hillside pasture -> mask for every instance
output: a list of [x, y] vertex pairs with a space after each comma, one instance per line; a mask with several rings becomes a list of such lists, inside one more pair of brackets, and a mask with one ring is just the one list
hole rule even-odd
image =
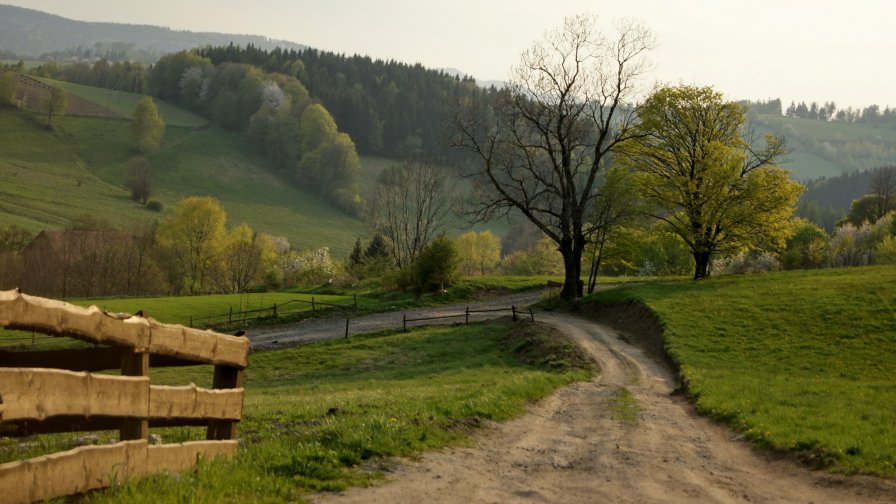
[[842, 472], [862, 472], [896, 476], [896, 437], [892, 436], [896, 418], [896, 293], [896, 266], [881, 266], [722, 277], [704, 281], [633, 285], [600, 293], [585, 300], [599, 305], [638, 302], [654, 311], [662, 328], [668, 353], [679, 367], [699, 411], [713, 418], [727, 422], [759, 446], [800, 454], [812, 463]]
[[[137, 93], [133, 93], [95, 87], [61, 81], [41, 77], [40, 82], [60, 87], [66, 91], [70, 97], [75, 97], [91, 102], [111, 111], [121, 117], [131, 118], [138, 103], [145, 95]], [[197, 128], [207, 126], [210, 122], [203, 117], [175, 106], [157, 98], [153, 99], [166, 125], [190, 128]]]
[[349, 254], [356, 236], [366, 236], [369, 232], [365, 224], [303, 191], [271, 169], [261, 154], [245, 143], [239, 135], [216, 127], [197, 129], [168, 126], [160, 149], [148, 157], [153, 166], [153, 198], [166, 207], [160, 214], [131, 201], [124, 183], [128, 160], [137, 155], [126, 121], [91, 117], [61, 116], [54, 120], [55, 132], [46, 129], [40, 115], [21, 110], [3, 109], [0, 113], [0, 215], [0, 225], [16, 224], [33, 232], [64, 227], [74, 218], [86, 214], [102, 219], [119, 228], [128, 228], [136, 223], [162, 219], [184, 196], [205, 195], [218, 197], [227, 212], [230, 224], [247, 223], [262, 232], [287, 237], [293, 246], [301, 249], [328, 246], [337, 257]]

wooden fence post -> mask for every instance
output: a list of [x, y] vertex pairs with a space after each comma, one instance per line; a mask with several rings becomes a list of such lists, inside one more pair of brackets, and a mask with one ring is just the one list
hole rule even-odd
[[273, 318], [278, 318], [277, 305], [275, 302], [273, 305]]
[[316, 311], [315, 300], [315, 299], [312, 295], [311, 301], [312, 307], [312, 311]]
[[[122, 350], [121, 365], [121, 376], [149, 376], [149, 354], [144, 352], [137, 352], [130, 348]], [[148, 419], [144, 418], [122, 419], [120, 430], [120, 441], [131, 440], [148, 439]]]
[[403, 331], [406, 332], [407, 332], [407, 322], [406, 315], [407, 314], [403, 313]]
[[531, 306], [529, 308], [529, 312], [531, 320], [531, 322], [535, 323], [534, 317], [534, 313]]
[[232, 324], [232, 305], [229, 306], [228, 321], [228, 325]]
[[353, 293], [353, 302], [355, 311], [357, 311], [357, 295]]
[[348, 318], [346, 319], [345, 334], [345, 338], [348, 338], [349, 332], [349, 323], [350, 319]]
[[[223, 389], [238, 388], [242, 386], [242, 378], [243, 370], [235, 367], [222, 365], [215, 365], [214, 370], [213, 389]], [[209, 422], [207, 433], [207, 440], [231, 440], [236, 439], [236, 430], [237, 422], [233, 421], [213, 420]]]
[[469, 306], [467, 306], [465, 312], [465, 324], [468, 324], [469, 322], [469, 317], [470, 313]]
[[513, 321], [517, 321], [518, 319], [515, 306], [512, 305], [511, 307], [512, 313], [512, 319]]

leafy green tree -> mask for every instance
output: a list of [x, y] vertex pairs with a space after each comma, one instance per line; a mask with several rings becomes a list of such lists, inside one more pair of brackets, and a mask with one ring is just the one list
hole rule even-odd
[[829, 242], [830, 238], [826, 232], [818, 226], [803, 219], [796, 219], [793, 224], [793, 230], [791, 236], [787, 239], [786, 246], [781, 258], [784, 269], [797, 269], [820, 268], [827, 266], [830, 259]]
[[787, 235], [787, 225], [802, 187], [789, 179], [787, 172], [776, 165], [786, 150], [782, 139], [769, 135], [764, 148], [756, 149], [744, 138], [745, 108], [738, 103], [725, 101], [720, 93], [709, 87], [680, 86], [659, 88], [644, 103], [639, 113], [640, 122], [635, 128], [635, 139], [623, 147], [626, 163], [637, 172], [642, 196], [651, 205], [650, 214], [662, 221], [686, 243], [692, 252], [695, 266], [694, 280], [709, 276], [709, 265], [713, 254], [732, 252], [744, 248], [781, 247]]
[[463, 234], [454, 240], [460, 256], [460, 272], [465, 276], [483, 275], [492, 272], [500, 261], [501, 257], [501, 239], [488, 230], [480, 232], [472, 231]]
[[238, 293], [245, 292], [250, 288], [261, 284], [271, 271], [275, 269], [277, 261], [277, 256], [273, 242], [270, 236], [258, 233], [246, 224], [240, 224], [226, 233], [221, 249], [220, 260], [216, 262], [216, 283], [221, 291], [227, 293]]
[[453, 284], [457, 277], [460, 258], [455, 243], [449, 237], [441, 236], [435, 239], [424, 248], [416, 259], [413, 265], [414, 274], [416, 281], [416, 291], [418, 295], [427, 292], [438, 292]]
[[52, 86], [49, 94], [44, 99], [42, 105], [42, 110], [46, 112], [47, 116], [47, 125], [52, 128], [52, 120], [54, 116], [62, 114], [66, 111], [68, 98], [67, 94], [63, 89], [56, 86]]
[[10, 71], [0, 71], [0, 106], [7, 106], [14, 105], [18, 81], [16, 72]]
[[307, 107], [302, 114], [299, 126], [299, 133], [301, 152], [306, 153], [311, 152], [323, 144], [330, 143], [337, 134], [337, 127], [335, 122], [329, 112], [321, 104], [315, 104]]
[[485, 219], [517, 210], [554, 241], [564, 260], [565, 280], [560, 296], [566, 300], [574, 300], [583, 294], [582, 257], [593, 227], [587, 215], [593, 210], [597, 177], [610, 152], [632, 139], [632, 124], [638, 114], [637, 107], [631, 107], [637, 82], [647, 69], [644, 57], [654, 44], [654, 38], [648, 30], [632, 22], [618, 23], [618, 36], [612, 39], [595, 30], [596, 20], [587, 16], [566, 17], [562, 26], [524, 53], [506, 88], [501, 91], [493, 110], [477, 106], [474, 100], [462, 100], [455, 114], [453, 144], [471, 153], [476, 160], [466, 174], [473, 179], [476, 218]]
[[131, 125], [132, 134], [136, 142], [138, 152], [146, 152], [158, 148], [165, 129], [165, 124], [153, 100], [150, 96], [144, 96], [138, 103], [133, 115], [133, 121]]
[[594, 201], [594, 211], [591, 217], [594, 231], [589, 237], [590, 266], [587, 289], [588, 293], [593, 293], [596, 286], [597, 275], [600, 269], [606, 247], [616, 234], [619, 228], [633, 221], [642, 211], [642, 206], [634, 179], [628, 171], [620, 167], [613, 167], [605, 173], [598, 187], [598, 196]]
[[183, 199], [177, 204], [174, 214], [164, 220], [160, 225], [158, 231], [158, 245], [165, 263], [171, 286], [177, 293], [185, 291], [191, 294], [201, 293], [210, 290], [211, 284], [210, 274], [220, 259], [225, 237], [226, 212], [215, 198], [194, 196]]

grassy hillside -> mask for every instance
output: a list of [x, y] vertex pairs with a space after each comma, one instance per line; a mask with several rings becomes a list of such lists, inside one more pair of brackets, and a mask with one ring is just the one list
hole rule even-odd
[[785, 137], [792, 151], [784, 167], [792, 171], [795, 179], [803, 180], [840, 175], [842, 173], [870, 169], [883, 165], [896, 163], [896, 129], [892, 125], [852, 124], [834, 121], [830, 122], [764, 114], [756, 116], [754, 123], [759, 133], [773, 132]]
[[[43, 78], [40, 81], [60, 87], [68, 93], [105, 107], [122, 116], [128, 118], [132, 117], [137, 104], [142, 99], [144, 95], [89, 86]], [[193, 128], [201, 127], [206, 125], [210, 122], [203, 117], [175, 106], [157, 98], [153, 99], [166, 125]]]
[[896, 286], [896, 266], [821, 270], [720, 278], [703, 281], [628, 286], [591, 297], [598, 303], [638, 300], [654, 310], [663, 325], [668, 352], [679, 363], [700, 412], [729, 423], [757, 444], [780, 450], [800, 452], [836, 470], [896, 475], [896, 438], [891, 434], [896, 421]]
[[46, 129], [40, 116], [22, 111], [0, 108], [0, 215], [0, 225], [16, 224], [32, 231], [66, 226], [72, 217], [87, 213], [105, 219], [117, 226], [126, 227], [136, 222], [160, 218], [170, 211], [179, 199], [192, 195], [211, 195], [221, 200], [231, 224], [246, 222], [263, 232], [285, 236], [298, 248], [330, 246], [336, 254], [345, 255], [349, 252], [356, 236], [367, 234], [365, 224], [297, 189], [272, 172], [264, 159], [236, 134], [212, 126], [200, 130], [168, 126], [161, 149], [148, 157], [154, 168], [155, 198], [164, 204], [166, 210], [160, 215], [132, 202], [123, 184], [127, 161], [136, 154], [131, 145], [127, 121], [86, 117], [61, 117], [56, 120], [56, 132]]

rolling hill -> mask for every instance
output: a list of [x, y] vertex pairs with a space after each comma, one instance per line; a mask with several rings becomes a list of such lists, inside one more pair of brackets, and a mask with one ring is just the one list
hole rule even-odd
[[35, 10], [8, 5], [0, 5], [0, 48], [23, 56], [37, 56], [49, 52], [80, 47], [92, 48], [98, 43], [121, 43], [157, 56], [176, 51], [209, 45], [244, 45], [251, 44], [257, 47], [268, 49], [279, 47], [287, 49], [302, 49], [303, 45], [287, 41], [270, 39], [265, 36], [183, 31], [148, 25], [135, 25], [116, 23], [78, 21]]
[[[63, 227], [82, 214], [98, 217], [118, 227], [127, 228], [138, 222], [162, 218], [181, 198], [192, 195], [209, 195], [218, 198], [226, 210], [230, 224], [245, 222], [262, 232], [285, 236], [295, 248], [329, 246], [336, 256], [347, 255], [357, 236], [370, 233], [365, 224], [289, 184], [271, 168], [265, 158], [242, 140], [239, 135], [214, 126], [195, 128], [168, 125], [160, 149], [147, 157], [153, 167], [154, 198], [164, 204], [164, 210], [160, 215], [132, 202], [123, 184], [127, 163], [136, 153], [132, 147], [127, 120], [84, 116], [63, 116], [55, 120], [55, 131], [45, 128], [43, 116], [23, 110], [0, 109], [0, 208], [0, 225], [14, 224], [35, 232], [42, 229]], [[191, 114], [170, 106], [162, 108], [163, 116], [177, 118], [174, 122], [189, 122]], [[121, 115], [128, 116], [132, 97], [125, 96], [118, 105]], [[84, 90], [67, 85], [70, 92], [77, 93]]]

